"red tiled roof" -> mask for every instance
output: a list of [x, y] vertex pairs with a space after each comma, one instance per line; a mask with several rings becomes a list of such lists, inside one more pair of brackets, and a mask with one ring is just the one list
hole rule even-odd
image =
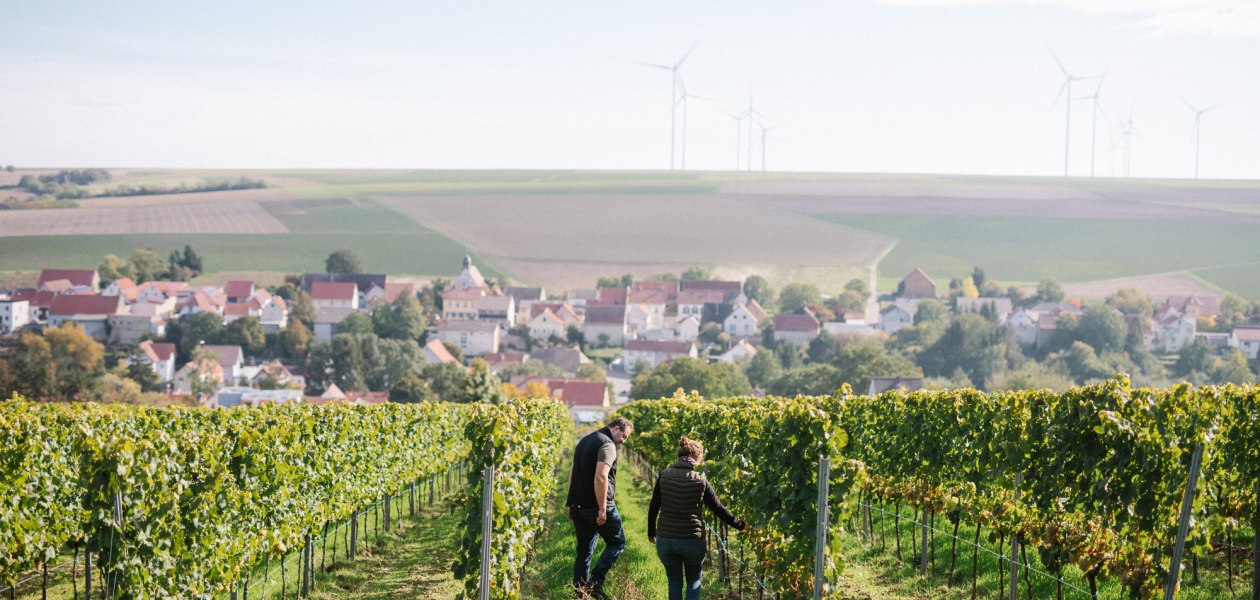
[[174, 355], [176, 348], [174, 343], [154, 342], [151, 340], [145, 340], [138, 345], [138, 348], [146, 354], [150, 360], [154, 362], [168, 360]]
[[810, 333], [817, 332], [821, 326], [819, 322], [812, 314], [792, 314], [790, 315], [777, 315], [774, 320], [774, 330], [777, 332], [805, 332]]
[[434, 339], [426, 344], [425, 349], [435, 356], [438, 361], [443, 364], [458, 364], [459, 361], [451, 354], [440, 340]]
[[669, 299], [668, 291], [663, 289], [649, 288], [642, 288], [640, 289], [633, 289], [628, 293], [627, 304], [666, 304]]
[[416, 291], [414, 284], [396, 284], [386, 283], [384, 290], [384, 300], [389, 303], [393, 303], [404, 293], [409, 293], [414, 295]]
[[55, 297], [52, 302], [50, 314], [63, 316], [78, 315], [115, 315], [123, 304], [121, 298], [117, 296], [104, 296], [92, 294], [94, 295], [63, 295]]
[[224, 291], [229, 298], [242, 298], [250, 296], [253, 292], [254, 285], [252, 281], [247, 281], [235, 280], [233, 281], [228, 281], [224, 287]]
[[233, 315], [248, 316], [252, 307], [250, 304], [244, 303], [238, 304], [230, 304], [225, 307], [224, 315]]
[[46, 291], [24, 290], [14, 292], [11, 296], [11, 300], [16, 301], [26, 300], [31, 307], [47, 307], [51, 306], [53, 300], [57, 295], [51, 292]]
[[679, 292], [677, 302], [680, 305], [694, 305], [699, 304], [714, 303], [718, 304], [726, 302], [727, 295], [724, 291], [715, 289], [694, 289], [692, 290], [683, 290]]
[[594, 302], [588, 302], [588, 304], [620, 305], [626, 303], [628, 292], [627, 288], [600, 288], [598, 291], [598, 299]]
[[450, 288], [443, 292], [443, 300], [473, 300], [478, 299], [485, 295], [483, 288]]
[[62, 279], [69, 280], [74, 286], [91, 286], [96, 275], [96, 271], [91, 269], [42, 269], [37, 283], [37, 287], [41, 287], [47, 282]]
[[351, 282], [314, 282], [312, 286], [310, 295], [313, 300], [352, 300], [357, 294], [357, 287], [355, 283]]
[[568, 406], [603, 406], [607, 396], [607, 384], [583, 379], [572, 379], [548, 378], [536, 376], [516, 376], [511, 378], [510, 384], [516, 387], [523, 392], [527, 390], [528, 384], [538, 382], [547, 385], [551, 397], [560, 400]]
[[62, 293], [76, 286], [68, 279], [56, 279], [44, 282], [40, 285], [40, 289], [46, 290], [56, 293]]

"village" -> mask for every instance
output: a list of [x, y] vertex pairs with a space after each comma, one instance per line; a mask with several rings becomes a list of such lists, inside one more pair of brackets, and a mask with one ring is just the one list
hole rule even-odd
[[[681, 358], [746, 367], [771, 344], [783, 369], [817, 360], [825, 340], [874, 340], [882, 344], [925, 320], [919, 308], [946, 301], [952, 315], [979, 315], [1006, 328], [1021, 347], [1032, 353], [1053, 348], [1063, 319], [1081, 320], [1083, 304], [1046, 293], [1046, 298], [983, 297], [964, 291], [942, 292], [922, 268], [905, 275], [895, 294], [874, 298], [858, 285], [862, 311], [807, 297], [772, 314], [756, 298], [765, 291], [744, 281], [683, 278], [601, 280], [601, 287], [574, 289], [555, 295], [540, 287], [501, 286], [486, 279], [468, 256], [457, 275], [436, 290], [391, 281], [389, 275], [360, 273], [307, 273], [293, 279], [309, 307], [302, 346], [328, 345], [338, 333], [373, 330], [360, 324], [378, 307], [398, 307], [400, 297], [432, 296], [417, 343], [423, 366], [455, 366], [468, 374], [480, 364], [501, 379], [504, 391], [558, 398], [581, 420], [595, 420], [632, 397], [632, 380]], [[7, 337], [76, 323], [87, 336], [108, 347], [124, 366], [135, 361], [151, 369], [163, 393], [183, 401], [213, 407], [292, 402], [319, 403], [338, 401], [372, 404], [386, 402], [403, 377], [371, 382], [335, 376], [332, 361], [321, 375], [305, 352], [279, 353], [202, 339], [182, 357], [171, 334], [194, 319], [259, 331], [268, 341], [284, 335], [296, 319], [289, 295], [244, 281], [230, 281], [221, 286], [157, 280], [138, 284], [125, 276], [106, 282], [92, 269], [43, 269], [34, 288], [0, 290], [0, 334]], [[1234, 348], [1254, 364], [1260, 351], [1260, 323], [1234, 322], [1228, 331], [1201, 331], [1200, 324], [1213, 323], [1222, 314], [1221, 299], [1214, 296], [1169, 297], [1152, 309], [1108, 309], [1123, 320], [1126, 338], [1140, 337], [1142, 349], [1159, 356], [1175, 355], [1192, 344], [1209, 347], [1218, 356]], [[873, 395], [894, 387], [915, 390], [925, 386], [924, 369], [894, 362], [887, 373], [867, 372], [856, 391]], [[774, 389], [764, 375], [733, 389], [758, 396]], [[799, 358], [786, 356], [780, 347], [791, 347]], [[979, 387], [991, 381], [962, 381]], [[976, 288], [971, 277], [963, 287]]]

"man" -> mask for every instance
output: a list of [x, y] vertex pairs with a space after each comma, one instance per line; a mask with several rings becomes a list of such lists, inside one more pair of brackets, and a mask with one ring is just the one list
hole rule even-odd
[[[577, 541], [574, 568], [573, 584], [580, 594], [588, 593], [599, 599], [607, 598], [602, 587], [608, 572], [625, 547], [626, 541], [620, 516], [615, 506], [614, 497], [616, 481], [617, 447], [624, 443], [633, 430], [633, 424], [628, 420], [620, 417], [613, 420], [609, 425], [582, 438], [576, 445], [570, 479], [567, 503], [569, 518], [574, 524]], [[603, 539], [606, 547], [592, 570], [590, 564], [596, 544], [596, 535]]]

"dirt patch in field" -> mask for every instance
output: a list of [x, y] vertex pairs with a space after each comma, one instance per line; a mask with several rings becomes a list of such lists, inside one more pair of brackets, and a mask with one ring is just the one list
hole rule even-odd
[[97, 235], [107, 234], [182, 233], [286, 233], [287, 227], [255, 202], [223, 203], [204, 203], [103, 208], [98, 206], [72, 209], [8, 211], [0, 212], [0, 236]]
[[[1067, 297], [1090, 300], [1095, 299], [1104, 299], [1123, 288], [1133, 288], [1144, 292], [1157, 303], [1162, 303], [1168, 296], [1186, 296], [1190, 295], [1207, 296], [1221, 296], [1220, 292], [1202, 283], [1188, 275], [1177, 273], [1105, 280], [1101, 281], [1061, 284]], [[1031, 287], [1028, 292], [1036, 292]]]
[[1034, 200], [1089, 199], [1097, 197], [1093, 192], [1081, 189], [1029, 184], [983, 183], [969, 183], [925, 177], [908, 176], [895, 180], [876, 180], [841, 182], [729, 182], [721, 184], [720, 191], [725, 194], [764, 196], [878, 197], [984, 198], [1006, 200]]
[[574, 263], [659, 265], [732, 264], [826, 265], [871, 263], [892, 241], [884, 236], [748, 202], [744, 199], [714, 195], [632, 195], [617, 194], [505, 195], [382, 197], [379, 201], [482, 251], [499, 262], [506, 260]]
[[1137, 221], [1163, 221], [1229, 223], [1260, 223], [1260, 215], [1231, 214], [1215, 210], [1132, 200], [1105, 200], [1074, 198], [1064, 198], [1049, 200], [1017, 200], [999, 198], [914, 196], [749, 196], [750, 201], [784, 210], [813, 215], [880, 215], [1068, 218]]

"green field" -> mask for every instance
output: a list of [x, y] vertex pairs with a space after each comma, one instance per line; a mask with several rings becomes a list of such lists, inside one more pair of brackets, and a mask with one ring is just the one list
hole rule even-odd
[[1260, 297], [1259, 265], [1216, 270], [1211, 267], [1241, 260], [1246, 255], [1245, 248], [1257, 248], [1255, 226], [1241, 224], [1151, 221], [1142, 222], [1101, 220], [1000, 217], [844, 215], [819, 217], [829, 221], [886, 235], [898, 240], [897, 246], [880, 262], [881, 289], [920, 266], [937, 280], [970, 274], [975, 265], [983, 267], [988, 277], [1005, 282], [1033, 283], [1046, 276], [1065, 282], [1079, 282], [1191, 270], [1216, 285], [1247, 297]]
[[[290, 233], [265, 235], [203, 234], [0, 237], [0, 268], [11, 271], [36, 270], [53, 265], [70, 268], [95, 268], [106, 253], [126, 257], [133, 247], [153, 247], [161, 257], [190, 243], [205, 260], [208, 270], [306, 272], [322, 272], [325, 258], [336, 249], [349, 248], [358, 254], [369, 272], [416, 275], [457, 274], [465, 254], [476, 253], [451, 238], [395, 212], [369, 202], [352, 204], [267, 203], [263, 205], [289, 228]], [[479, 267], [486, 276], [503, 276], [493, 265], [479, 258]]]

